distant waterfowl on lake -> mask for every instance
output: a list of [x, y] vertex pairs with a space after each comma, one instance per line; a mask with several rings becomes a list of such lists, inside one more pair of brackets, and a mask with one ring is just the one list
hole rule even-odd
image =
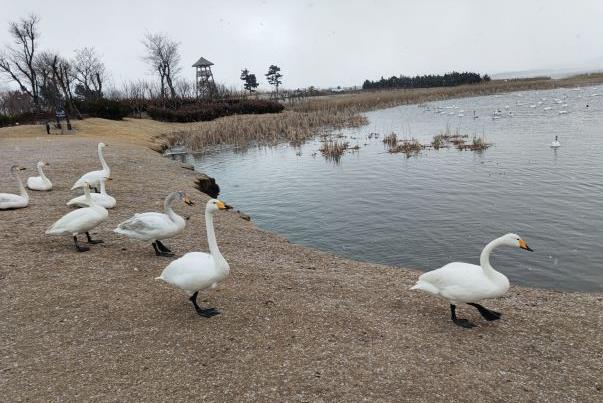
[[551, 143], [551, 147], [553, 148], [557, 148], [560, 147], [560, 142], [558, 140], [558, 136], [555, 136], [555, 140]]
[[210, 253], [196, 252], [191, 252], [170, 263], [156, 279], [162, 280], [171, 285], [185, 291], [193, 305], [197, 314], [203, 317], [211, 317], [220, 313], [214, 308], [209, 308], [203, 309], [197, 303], [197, 298], [199, 291], [216, 287], [218, 283], [224, 280], [228, 277], [230, 270], [229, 265], [220, 252], [216, 240], [213, 223], [213, 216], [217, 211], [231, 208], [219, 200], [211, 199], [206, 203], [205, 214], [207, 237]]
[[[106, 180], [111, 180], [111, 178], [102, 178], [100, 181], [100, 193], [94, 193], [90, 194], [90, 198], [93, 203], [101, 206], [107, 209], [113, 209], [116, 205], [116, 199], [106, 193]], [[71, 206], [88, 207], [89, 205], [84, 195], [73, 198], [66, 205]]]
[[47, 191], [52, 190], [52, 182], [48, 179], [43, 171], [43, 167], [49, 165], [48, 162], [42, 161], [37, 162], [37, 169], [40, 176], [30, 177], [27, 180], [27, 187], [32, 190], [41, 191]]
[[107, 145], [103, 143], [99, 143], [97, 147], [98, 156], [100, 160], [103, 169], [89, 172], [80, 177], [72, 187], [71, 190], [82, 187], [86, 183], [97, 192], [100, 184], [100, 179], [110, 177], [110, 168], [106, 162], [103, 155], [103, 148], [107, 147]]
[[91, 230], [108, 218], [108, 211], [103, 207], [94, 203], [90, 196], [89, 184], [85, 183], [84, 188], [86, 202], [90, 207], [78, 209], [68, 213], [54, 223], [46, 232], [46, 234], [53, 235], [72, 235], [76, 249], [80, 252], [88, 251], [89, 247], [79, 245], [77, 235], [82, 234], [86, 234], [88, 244], [98, 244], [104, 242], [101, 240], [92, 240], [89, 231]]
[[172, 208], [173, 203], [177, 200], [182, 201], [188, 205], [194, 204], [184, 192], [173, 192], [168, 195], [164, 202], [164, 213], [150, 212], [136, 214], [129, 219], [121, 223], [113, 231], [134, 239], [151, 242], [157, 256], [165, 256], [170, 257], [175, 254], [160, 241], [174, 236], [180, 233], [184, 230], [186, 223], [185, 219], [174, 212]]
[[525, 241], [515, 234], [510, 233], [494, 240], [487, 244], [480, 255], [480, 266], [461, 262], [450, 263], [438, 269], [422, 274], [411, 290], [417, 289], [448, 300], [450, 304], [451, 318], [456, 325], [467, 328], [476, 326], [466, 319], [456, 318], [456, 305], [465, 303], [476, 308], [484, 319], [491, 321], [500, 319], [501, 313], [490, 310], [477, 303], [481, 300], [499, 297], [506, 293], [509, 287], [509, 282], [506, 276], [496, 270], [491, 266], [489, 258], [492, 251], [497, 247], [503, 245], [517, 247], [529, 251], [533, 250], [527, 246]]
[[0, 193], [0, 209], [15, 209], [27, 207], [29, 202], [29, 196], [25, 188], [19, 175], [19, 171], [26, 169], [15, 165], [10, 168], [10, 173], [14, 176], [17, 181], [19, 189], [19, 194], [4, 193]]

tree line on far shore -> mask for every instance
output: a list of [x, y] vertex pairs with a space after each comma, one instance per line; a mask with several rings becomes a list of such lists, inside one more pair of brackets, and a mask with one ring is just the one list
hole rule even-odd
[[367, 90], [374, 89], [407, 89], [418, 88], [447, 87], [468, 84], [475, 84], [490, 81], [490, 77], [486, 74], [480, 77], [480, 74], [471, 72], [453, 72], [440, 75], [424, 75], [412, 77], [401, 75], [388, 78], [381, 77], [381, 79], [376, 81], [365, 80], [361, 89]]

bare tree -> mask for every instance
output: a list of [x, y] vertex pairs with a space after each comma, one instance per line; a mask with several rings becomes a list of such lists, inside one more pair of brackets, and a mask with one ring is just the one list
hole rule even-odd
[[179, 79], [175, 81], [175, 87], [177, 95], [181, 98], [192, 98], [195, 94], [195, 83], [185, 79]]
[[179, 43], [167, 37], [167, 35], [159, 33], [153, 34], [148, 33], [142, 41], [147, 51], [147, 55], [143, 59], [148, 63], [152, 70], [158, 74], [160, 79], [160, 87], [161, 97], [166, 98], [168, 88], [172, 98], [176, 97], [176, 90], [174, 84], [175, 78], [181, 69], [180, 65], [181, 57], [179, 51]]
[[33, 14], [28, 17], [9, 24], [9, 33], [13, 38], [16, 48], [8, 47], [6, 52], [0, 55], [0, 71], [9, 77], [17, 83], [22, 91], [30, 96], [37, 110], [39, 107], [39, 90], [35, 62], [37, 41], [39, 36], [38, 28], [39, 18]]
[[102, 98], [103, 85], [106, 80], [106, 69], [104, 64], [93, 47], [85, 47], [75, 51], [75, 56], [71, 63], [73, 73], [72, 78], [76, 85], [75, 93], [85, 98]]

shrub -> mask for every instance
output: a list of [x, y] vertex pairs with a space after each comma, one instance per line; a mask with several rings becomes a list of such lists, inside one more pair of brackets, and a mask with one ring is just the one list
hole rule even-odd
[[254, 114], [277, 113], [281, 112], [284, 108], [280, 103], [266, 100], [230, 100], [226, 101], [201, 102], [189, 103], [187, 102], [176, 108], [172, 108], [163, 106], [147, 106], [147, 112], [150, 117], [155, 120], [174, 122], [185, 122], [208, 121], [224, 116], [239, 114]]
[[130, 108], [128, 104], [120, 101], [103, 98], [98, 99], [82, 101], [76, 101], [75, 104], [81, 114], [87, 115], [91, 117], [95, 117], [116, 120], [120, 120], [129, 115], [130, 113]]
[[0, 127], [10, 126], [18, 124], [36, 124], [40, 122], [44, 122], [50, 120], [49, 115], [43, 112], [25, 112], [20, 114], [12, 115], [0, 115]]

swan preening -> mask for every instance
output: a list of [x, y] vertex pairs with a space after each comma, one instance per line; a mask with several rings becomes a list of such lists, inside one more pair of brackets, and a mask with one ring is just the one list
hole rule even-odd
[[483, 299], [495, 298], [503, 295], [509, 289], [509, 282], [506, 276], [496, 270], [491, 266], [489, 258], [492, 250], [501, 245], [517, 247], [529, 251], [533, 250], [527, 246], [525, 241], [515, 234], [510, 233], [494, 240], [487, 244], [480, 255], [480, 266], [459, 262], [450, 263], [438, 269], [422, 274], [415, 285], [410, 290], [417, 289], [448, 300], [450, 304], [451, 318], [454, 323], [465, 328], [470, 328], [474, 326], [469, 320], [456, 318], [456, 305], [464, 303], [477, 308], [482, 317], [489, 321], [500, 319], [501, 314], [481, 306], [477, 302]]
[[108, 146], [103, 143], [99, 143], [97, 147], [98, 152], [98, 156], [100, 160], [103, 169], [89, 172], [80, 177], [72, 187], [71, 190], [82, 187], [87, 183], [90, 187], [94, 188], [98, 193], [98, 189], [101, 179], [110, 177], [110, 168], [106, 162], [103, 155], [102, 149]]
[[[94, 193], [90, 194], [90, 198], [94, 203], [103, 207], [107, 209], [111, 209], [116, 206], [116, 202], [115, 198], [111, 196], [106, 193], [106, 185], [105, 187], [106, 180], [111, 180], [111, 178], [100, 178], [100, 193]], [[81, 195], [70, 200], [67, 204], [69, 206], [90, 207], [88, 203], [85, 195]]]
[[125, 235], [131, 238], [144, 241], [151, 241], [156, 255], [170, 257], [175, 255], [160, 241], [175, 236], [184, 230], [186, 223], [185, 219], [180, 216], [173, 211], [172, 205], [176, 200], [180, 200], [189, 205], [194, 204], [184, 192], [173, 192], [167, 196], [164, 202], [164, 213], [151, 212], [136, 214], [129, 219], [119, 224], [114, 231], [119, 234]]
[[46, 232], [46, 234], [53, 235], [72, 235], [76, 249], [80, 252], [88, 251], [89, 247], [79, 245], [77, 235], [85, 233], [89, 244], [95, 244], [102, 243], [102, 240], [92, 240], [90, 236], [89, 231], [93, 229], [107, 218], [108, 214], [107, 210], [103, 207], [94, 203], [90, 196], [89, 184], [85, 183], [84, 188], [86, 203], [90, 206], [69, 212], [53, 224]]
[[10, 168], [10, 173], [14, 176], [17, 181], [19, 189], [19, 194], [0, 193], [0, 209], [15, 209], [27, 207], [29, 203], [29, 196], [25, 188], [19, 175], [19, 171], [26, 169], [15, 165]]
[[227, 262], [220, 252], [216, 240], [213, 223], [213, 216], [217, 211], [232, 208], [219, 200], [211, 199], [206, 203], [205, 214], [207, 237], [210, 253], [196, 252], [191, 252], [170, 263], [156, 279], [160, 279], [173, 286], [184, 290], [192, 303], [197, 314], [203, 317], [210, 317], [220, 313], [214, 308], [203, 309], [197, 303], [197, 296], [200, 290], [216, 287], [218, 283], [224, 280], [228, 277], [230, 269]]
[[42, 161], [37, 162], [37, 169], [40, 176], [33, 177], [29, 177], [27, 180], [27, 187], [32, 190], [43, 191], [47, 191], [52, 190], [52, 182], [48, 179], [43, 171], [43, 167], [49, 165], [48, 162]]
[[551, 143], [551, 147], [553, 148], [557, 148], [560, 147], [560, 142], [558, 140], [558, 136], [555, 136], [555, 140]]

